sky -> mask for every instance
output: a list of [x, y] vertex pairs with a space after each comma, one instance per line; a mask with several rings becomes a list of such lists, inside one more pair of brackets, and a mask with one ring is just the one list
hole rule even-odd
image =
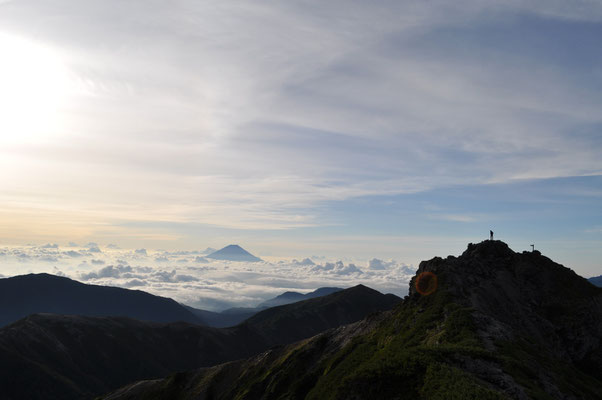
[[[131, 254], [142, 247], [152, 252], [197, 252], [236, 243], [274, 265], [308, 257], [317, 263], [344, 261], [368, 270], [371, 259], [386, 260], [390, 265], [415, 267], [423, 259], [461, 253], [468, 243], [487, 239], [490, 229], [517, 252], [534, 248], [586, 277], [602, 274], [602, 47], [602, 3], [598, 1], [332, 1], [158, 1], [0, 0], [0, 240], [5, 260], [0, 262], [0, 275], [52, 268], [78, 276], [93, 272], [89, 255], [87, 273], [69, 259], [70, 244], [97, 243], [103, 253], [111, 254], [110, 243]], [[55, 265], [37, 262], [38, 248], [59, 244]], [[151, 257], [138, 267], [164, 268]], [[109, 254], [105, 266], [120, 264]], [[34, 257], [19, 265], [21, 253]]]

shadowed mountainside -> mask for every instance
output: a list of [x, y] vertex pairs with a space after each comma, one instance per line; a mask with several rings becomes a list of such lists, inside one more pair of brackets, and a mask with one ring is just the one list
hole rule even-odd
[[363, 286], [357, 286], [331, 295], [273, 308], [259, 313], [252, 319], [232, 328], [220, 329], [184, 323], [171, 323], [167, 324], [139, 321], [126, 318], [69, 316], [46, 314], [36, 314], [0, 329], [0, 389], [3, 399], [77, 399], [105, 393], [129, 382], [165, 376], [170, 372], [207, 366], [251, 356], [278, 344], [289, 343], [340, 325], [358, 320], [373, 312], [389, 309], [401, 300], [395, 296], [385, 295]]
[[480, 399], [602, 399], [602, 291], [572, 271], [535, 252], [515, 253], [501, 241], [486, 241], [476, 245], [471, 244], [460, 257], [435, 258], [422, 262], [410, 285], [410, 294], [393, 311], [371, 316], [357, 323], [337, 328], [297, 343], [273, 349], [249, 359], [172, 375], [160, 380], [137, 382], [107, 396], [106, 400], [145, 399]]
[[322, 287], [311, 292], [304, 294], [297, 292], [289, 291], [277, 296], [274, 298], [265, 301], [259, 304], [257, 308], [266, 308], [273, 307], [286, 304], [290, 304], [296, 302], [304, 300], [323, 296], [328, 295], [344, 289], [333, 287]]
[[599, 287], [602, 287], [602, 275], [596, 277], [592, 277], [588, 279], [592, 284], [593, 284]]
[[42, 273], [24, 275], [0, 279], [0, 327], [8, 324], [34, 313], [72, 314], [90, 316], [120, 316], [155, 322], [172, 322], [181, 321], [200, 324], [205, 322], [172, 299], [157, 296], [141, 291], [112, 287], [85, 284], [63, 277]]
[[244, 308], [240, 307], [227, 309], [221, 312], [215, 312], [198, 309], [184, 305], [184, 307], [204, 321], [208, 326], [217, 327], [228, 327], [236, 325], [251, 317], [257, 313], [268, 308], [297, 302], [309, 299], [320, 297], [343, 290], [342, 288], [324, 287], [306, 294], [295, 292], [286, 292], [273, 298], [261, 303], [256, 307], [252, 308]]

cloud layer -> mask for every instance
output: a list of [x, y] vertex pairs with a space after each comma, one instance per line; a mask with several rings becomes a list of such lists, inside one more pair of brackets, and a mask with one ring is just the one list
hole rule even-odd
[[[324, 286], [349, 287], [361, 283], [381, 291], [404, 295], [407, 291], [407, 285], [415, 269], [393, 261], [378, 261], [382, 267], [377, 270], [371, 267], [375, 261], [364, 264], [339, 261], [323, 261], [310, 263], [308, 257], [302, 262], [283, 260], [279, 261], [251, 263], [208, 260], [199, 255], [200, 251], [149, 251], [144, 256], [137, 250], [116, 249], [107, 247], [99, 248], [100, 252], [86, 252], [86, 248], [66, 249], [60, 247], [30, 246], [0, 248], [0, 255], [4, 272], [8, 276], [34, 272], [45, 272], [68, 277], [90, 284], [117, 286], [142, 290], [155, 294], [173, 298], [182, 303], [205, 309], [224, 309], [230, 307], [253, 307], [265, 300], [290, 290], [305, 293]], [[76, 259], [71, 256], [70, 252], [80, 254]]]

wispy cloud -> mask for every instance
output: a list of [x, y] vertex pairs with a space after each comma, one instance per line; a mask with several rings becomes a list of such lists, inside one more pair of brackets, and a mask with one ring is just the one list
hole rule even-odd
[[[574, 135], [600, 122], [601, 98], [595, 84], [601, 78], [592, 72], [573, 74], [575, 62], [596, 62], [585, 53], [597, 49], [588, 47], [571, 49], [571, 38], [561, 45], [569, 52], [564, 60], [555, 56], [554, 37], [565, 38], [577, 25], [584, 35], [598, 27], [583, 28], [580, 21], [599, 22], [600, 6], [586, 1], [579, 7], [567, 7], [560, 3], [480, 2], [466, 1], [459, 4], [402, 2], [350, 3], [331, 2], [315, 7], [303, 2], [250, 4], [241, 2], [215, 3], [180, 2], [177, 6], [108, 2], [92, 6], [73, 1], [49, 8], [44, 2], [3, 4], [3, 26], [19, 34], [43, 36], [57, 50], [85, 88], [73, 98], [73, 108], [64, 111], [67, 122], [54, 141], [7, 149], [22, 158], [13, 170], [30, 193], [17, 193], [14, 186], [6, 188], [3, 202], [45, 198], [42, 209], [74, 210], [95, 219], [145, 219], [149, 213], [170, 221], [193, 221], [231, 227], [270, 229], [321, 225], [320, 203], [362, 196], [414, 192], [452, 183], [501, 182], [511, 179], [580, 175], [599, 171], [599, 141], [589, 135]], [[44, 160], [47, 170], [35, 176], [28, 172], [34, 160]], [[76, 186], [80, 189], [76, 200], [71, 194]]]
[[[601, 174], [602, 78], [599, 67], [602, 58], [596, 38], [602, 34], [602, 5], [589, 1], [475, 1], [351, 1], [307, 2], [181, 1], [176, 4], [109, 0], [93, 4], [72, 0], [57, 4], [37, 1], [1, 3], [0, 24], [7, 33], [33, 40], [57, 56], [72, 80], [67, 101], [58, 111], [60, 124], [38, 140], [6, 142], [0, 149], [3, 189], [0, 195], [0, 237], [4, 242], [72, 238], [84, 244], [88, 239], [130, 240], [129, 248], [195, 240], [200, 236], [232, 235], [233, 230], [290, 231], [289, 249], [300, 239], [317, 247], [338, 242], [337, 237], [378, 236], [438, 235], [439, 221], [468, 225], [486, 222], [494, 213], [519, 213], [505, 206], [525, 196], [517, 192], [495, 210], [475, 210], [483, 201], [476, 195], [464, 204], [447, 205], [443, 200], [432, 213], [408, 205], [414, 196], [460, 187], [485, 197], [478, 189], [521, 182], [540, 182], [560, 177], [596, 176]], [[582, 193], [599, 193], [599, 180], [581, 186]], [[544, 189], [531, 197], [542, 203], [552, 200]], [[384, 196], [396, 207], [380, 207]], [[93, 246], [71, 252], [90, 254]], [[329, 243], [314, 243], [313, 236]]]

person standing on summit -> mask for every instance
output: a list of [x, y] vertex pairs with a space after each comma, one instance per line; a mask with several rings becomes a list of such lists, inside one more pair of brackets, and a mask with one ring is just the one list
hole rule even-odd
[[490, 240], [493, 240], [493, 234], [494, 234], [492, 230], [490, 230]]

